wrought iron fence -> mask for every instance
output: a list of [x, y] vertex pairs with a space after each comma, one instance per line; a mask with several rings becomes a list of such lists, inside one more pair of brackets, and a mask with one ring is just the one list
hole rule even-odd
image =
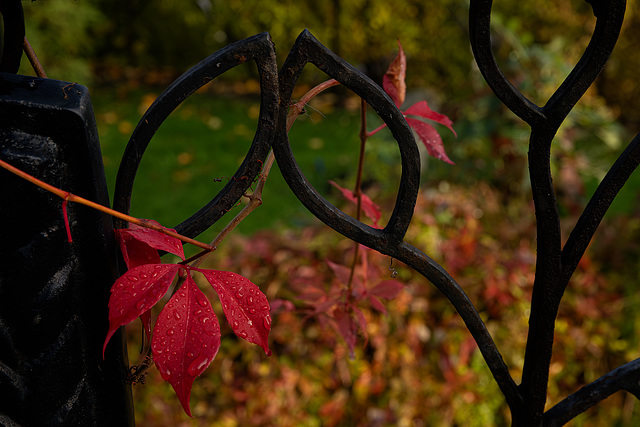
[[[244, 161], [228, 184], [204, 208], [175, 228], [182, 234], [193, 238], [215, 222], [237, 202], [260, 172], [262, 163], [272, 147], [281, 171], [290, 188], [309, 211], [327, 225], [350, 239], [406, 263], [434, 284], [454, 305], [477, 344], [510, 409], [514, 426], [562, 425], [617, 391], [625, 390], [640, 399], [640, 358], [625, 364], [587, 385], [545, 412], [556, 317], [563, 295], [577, 266], [603, 217], [615, 197], [640, 162], [640, 135], [631, 141], [602, 181], [581, 215], [566, 242], [562, 245], [558, 207], [553, 186], [550, 162], [553, 139], [563, 121], [603, 68], [616, 43], [622, 25], [626, 4], [625, 0], [589, 1], [597, 19], [594, 34], [580, 61], [544, 106], [537, 106], [518, 91], [502, 73], [491, 51], [491, 0], [471, 0], [469, 21], [472, 47], [479, 69], [495, 94], [506, 106], [531, 127], [528, 158], [537, 226], [537, 257], [527, 343], [521, 384], [516, 384], [481, 316], [456, 280], [440, 265], [426, 254], [403, 240], [413, 214], [419, 189], [420, 158], [413, 135], [400, 111], [380, 87], [325, 47], [306, 30], [298, 38], [279, 72], [277, 67], [273, 45], [267, 32], [230, 45], [212, 55], [188, 71], [165, 90], [142, 117], [126, 148], [118, 174], [113, 208], [127, 213], [137, 168], [155, 132], [176, 107], [199, 88], [228, 70], [247, 61], [255, 61], [260, 74], [261, 106], [256, 135]], [[331, 204], [313, 188], [296, 162], [289, 145], [286, 123], [292, 92], [303, 69], [309, 62], [365, 100], [387, 124], [401, 152], [402, 174], [395, 207], [385, 229], [375, 229], [350, 217]], [[25, 400], [31, 399], [29, 386], [18, 384], [0, 368], [0, 390], [20, 392]], [[8, 366], [18, 350], [10, 344], [0, 348], [0, 367]], [[7, 76], [0, 78], [0, 88], [13, 89]], [[0, 292], [7, 292], [6, 272], [3, 267]], [[3, 402], [0, 421], [11, 413]], [[13, 336], [13, 332], [0, 323], [3, 336]], [[12, 125], [1, 118], [0, 129], [10, 129]], [[0, 317], [3, 323], [10, 309], [5, 308]], [[6, 13], [9, 1], [0, 2]], [[16, 72], [12, 66], [2, 71]], [[0, 91], [0, 101], [6, 95]]]

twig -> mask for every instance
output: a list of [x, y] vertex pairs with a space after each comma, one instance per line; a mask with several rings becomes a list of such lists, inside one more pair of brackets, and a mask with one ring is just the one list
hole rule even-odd
[[[366, 143], [369, 135], [366, 129], [367, 125], [366, 114], [366, 101], [361, 98], [361, 125], [359, 133], [360, 141], [360, 149], [357, 173], [355, 187], [353, 193], [356, 198], [356, 219], [360, 221], [361, 211], [362, 194], [361, 187]], [[347, 287], [347, 303], [348, 303], [351, 295], [352, 287], [359, 251], [359, 243], [355, 242], [354, 255]]]
[[41, 64], [38, 59], [36, 54], [26, 37], [24, 37], [23, 45], [23, 49], [33, 69], [38, 77], [43, 78], [48, 78]]
[[143, 227], [152, 229], [185, 242], [209, 251], [215, 250], [214, 246], [203, 243], [152, 223], [146, 220], [133, 217], [114, 210], [60, 189], [44, 182], [9, 164], [0, 159], [0, 166], [26, 180], [60, 197], [65, 201], [77, 203], [87, 206], [115, 217]]

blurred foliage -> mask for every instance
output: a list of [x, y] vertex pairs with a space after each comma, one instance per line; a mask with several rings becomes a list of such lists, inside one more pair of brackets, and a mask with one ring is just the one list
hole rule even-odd
[[[195, 420], [187, 419], [170, 389], [153, 369], [145, 385], [135, 385], [137, 423], [147, 426], [181, 425], [217, 426], [268, 425], [291, 426], [502, 426], [509, 425], [508, 409], [477, 348], [455, 310], [435, 288], [410, 269], [394, 260], [393, 265], [406, 288], [397, 298], [387, 303], [388, 316], [363, 307], [368, 323], [368, 343], [361, 335], [354, 360], [350, 360], [340, 335], [317, 320], [308, 317], [305, 303], [296, 296], [306, 287], [329, 286], [335, 279], [325, 260], [349, 265], [353, 244], [320, 225], [286, 233], [261, 232], [250, 238], [236, 235], [207, 261], [210, 268], [235, 271], [258, 283], [271, 302], [274, 319], [270, 345], [275, 355], [267, 359], [258, 348], [239, 341], [224, 324], [222, 349], [206, 373], [195, 381], [192, 404]], [[521, 374], [527, 331], [527, 321], [535, 264], [535, 223], [531, 206], [517, 202], [503, 204], [499, 192], [485, 184], [472, 188], [447, 186], [422, 192], [407, 240], [426, 251], [456, 277], [482, 315], [516, 381]], [[639, 299], [632, 284], [639, 276], [633, 260], [640, 254], [640, 222], [637, 218], [606, 225], [578, 268], [560, 309], [549, 391], [549, 408], [583, 385], [636, 357], [640, 334]], [[640, 415], [640, 408], [633, 397], [621, 391], [577, 418], [572, 426], [631, 426]], [[369, 263], [383, 280], [390, 275], [388, 258], [372, 252]], [[600, 259], [616, 259], [615, 274], [607, 276]], [[136, 360], [139, 344], [130, 345], [131, 359]], [[129, 330], [132, 343], [139, 337], [139, 330]], [[613, 236], [625, 234], [624, 248]], [[203, 291], [213, 297], [211, 287], [202, 282]]]

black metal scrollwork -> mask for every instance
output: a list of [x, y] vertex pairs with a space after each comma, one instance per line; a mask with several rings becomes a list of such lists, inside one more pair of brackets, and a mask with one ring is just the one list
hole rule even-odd
[[[272, 146], [281, 171], [290, 188], [310, 212], [330, 227], [349, 238], [405, 263], [418, 271], [446, 295], [458, 311], [478, 345], [512, 412], [514, 425], [561, 425], [614, 392], [623, 389], [639, 395], [640, 359], [621, 367], [584, 388], [544, 413], [555, 322], [558, 307], [567, 284], [604, 214], [617, 193], [640, 162], [640, 136], [633, 140], [604, 179], [576, 225], [563, 249], [561, 245], [558, 210], [550, 168], [551, 142], [560, 125], [603, 68], [617, 40], [625, 10], [625, 0], [590, 2], [598, 19], [590, 44], [577, 65], [544, 107], [537, 106], [518, 91], [502, 73], [491, 51], [490, 34], [491, 0], [472, 0], [470, 10], [471, 45], [481, 72], [497, 96], [516, 114], [532, 127], [529, 162], [538, 227], [538, 254], [528, 340], [522, 384], [516, 385], [482, 319], [461, 287], [437, 262], [403, 240], [414, 210], [419, 186], [420, 161], [414, 137], [401, 113], [380, 87], [325, 47], [306, 30], [299, 36], [279, 73], [275, 69], [275, 54], [267, 34], [262, 34], [231, 45], [208, 58], [190, 70], [164, 92], [145, 114], [129, 142], [118, 176], [115, 207], [127, 212], [136, 169], [146, 146], [161, 123], [178, 104], [209, 80], [246, 60], [256, 60], [261, 76], [262, 102], [257, 134], [247, 158], [235, 175], [249, 180], [233, 180], [204, 208], [176, 228], [185, 235], [194, 236], [216, 221], [236, 202], [259, 172], [259, 162]], [[375, 229], [348, 216], [323, 198], [308, 181], [295, 160], [286, 131], [286, 118], [292, 92], [306, 63], [312, 64], [363, 98], [387, 124], [399, 146], [402, 164], [401, 182], [392, 216], [384, 229]]]
[[[233, 179], [205, 206], [191, 217], [175, 227], [179, 233], [193, 237], [202, 232], [226, 213], [246, 191], [260, 171], [262, 164], [270, 150], [276, 126], [275, 121], [278, 109], [277, 67], [273, 45], [268, 33], [263, 33], [232, 44], [218, 51], [190, 69], [166, 89], [147, 110], [134, 131], [127, 145], [118, 172], [114, 200], [114, 209], [128, 214], [135, 175], [143, 154], [156, 131], [173, 110], [197, 90], [223, 73], [247, 61], [256, 61], [260, 75], [261, 103], [257, 129], [253, 142], [243, 162], [236, 172]], [[124, 227], [121, 222], [115, 226]]]

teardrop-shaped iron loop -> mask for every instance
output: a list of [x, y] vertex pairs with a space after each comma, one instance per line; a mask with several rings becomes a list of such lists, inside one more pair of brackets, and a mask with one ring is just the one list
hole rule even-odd
[[498, 65], [491, 49], [491, 41], [490, 20], [492, 5], [492, 0], [471, 0], [470, 5], [469, 22], [471, 47], [478, 66], [483, 76], [497, 97], [513, 112], [523, 120], [532, 126], [545, 120], [543, 113], [539, 107], [524, 96], [513, 86], [502, 72]]
[[[237, 170], [234, 176], [212, 200], [196, 213], [174, 228], [180, 233], [189, 237], [194, 237], [204, 231], [235, 205], [237, 201], [248, 189], [260, 171], [263, 163], [270, 149], [275, 131], [275, 125], [278, 109], [278, 89], [277, 66], [273, 44], [268, 33], [263, 33], [232, 44], [216, 52], [187, 71], [167, 88], [155, 101], [144, 114], [133, 133], [127, 145], [118, 171], [114, 199], [114, 209], [125, 213], [129, 212], [134, 179], [143, 155], [153, 136], [163, 122], [180, 104], [197, 90], [223, 73], [247, 61], [255, 61], [260, 74], [261, 101], [257, 129], [251, 146], [243, 162]], [[127, 225], [119, 222], [115, 228], [123, 228]]]
[[534, 128], [549, 119], [552, 123], [545, 124], [556, 130], [573, 107], [591, 85], [606, 63], [616, 43], [622, 24], [627, 0], [615, 0], [608, 3], [608, 7], [604, 7], [599, 11], [594, 32], [584, 53], [569, 75], [551, 97], [544, 107], [537, 106], [518, 91], [502, 73], [491, 50], [490, 27], [490, 19], [492, 0], [471, 0], [470, 9], [470, 39], [474, 55], [479, 68], [485, 79], [496, 95], [509, 109]]
[[[411, 220], [418, 193], [420, 173], [420, 161], [418, 149], [413, 135], [402, 114], [381, 87], [325, 47], [306, 30], [301, 33], [291, 50], [280, 72], [280, 95], [281, 101], [276, 138], [274, 142], [274, 152], [282, 174], [290, 188], [309, 211], [330, 227], [349, 238], [384, 253], [391, 253], [402, 241]], [[345, 214], [320, 195], [305, 177], [293, 155], [286, 130], [286, 117], [293, 89], [306, 63], [311, 63], [365, 100], [387, 124], [400, 149], [402, 168], [401, 182], [394, 210], [386, 227], [382, 230], [373, 228]]]
[[626, 8], [626, 0], [613, 0], [599, 10], [595, 28], [589, 43], [582, 56], [571, 72], [542, 109], [545, 115], [551, 121], [550, 126], [557, 129], [575, 105], [593, 83], [606, 64], [617, 42], [623, 22]]

